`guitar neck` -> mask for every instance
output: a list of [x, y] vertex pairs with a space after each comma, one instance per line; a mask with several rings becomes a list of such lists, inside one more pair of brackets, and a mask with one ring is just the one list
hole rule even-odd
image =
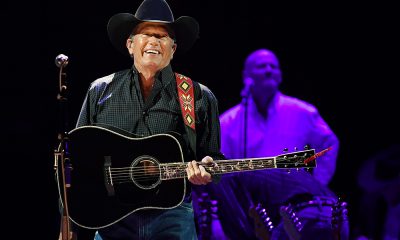
[[[208, 165], [198, 162], [198, 164], [203, 166], [206, 170], [208, 172], [214, 175], [218, 175], [230, 173], [270, 169], [273, 168], [286, 169], [297, 168], [312, 168], [316, 166], [315, 159], [323, 155], [330, 149], [326, 149], [316, 154], [314, 148], [309, 150], [301, 151], [278, 155], [274, 157], [254, 158], [241, 159], [221, 160], [215, 160], [213, 165]], [[186, 171], [187, 163], [183, 162], [177, 162], [175, 163], [165, 163], [159, 165], [160, 169], [161, 180], [165, 180], [183, 178], [187, 177]]]
[[[244, 159], [222, 160], [215, 160], [213, 165], [206, 165], [202, 163], [197, 163], [203, 166], [207, 171], [213, 175], [218, 175], [230, 173], [249, 171], [261, 170], [273, 168], [277, 168], [276, 163], [276, 157], [268, 158], [254, 158]], [[181, 178], [185, 178], [187, 175], [186, 171], [187, 163], [168, 163], [166, 164], [160, 164], [161, 174], [161, 179], [164, 180], [176, 179]]]

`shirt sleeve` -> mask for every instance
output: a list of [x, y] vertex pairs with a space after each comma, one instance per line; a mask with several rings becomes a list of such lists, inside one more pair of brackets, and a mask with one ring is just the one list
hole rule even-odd
[[86, 125], [90, 125], [94, 123], [94, 118], [95, 116], [97, 99], [100, 97], [98, 95], [99, 91], [104, 87], [95, 85], [94, 83], [95, 82], [91, 83], [84, 99], [76, 125], [76, 127], [84, 126]]
[[313, 142], [318, 144], [315, 148], [317, 152], [318, 152], [331, 147], [332, 149], [317, 159], [317, 167], [313, 171], [314, 176], [320, 183], [324, 185], [328, 185], [332, 178], [335, 172], [336, 167], [336, 163], [339, 147], [339, 140], [335, 134], [324, 120], [320, 115], [317, 110], [313, 112], [311, 119], [311, 123], [312, 135], [311, 137], [315, 139]]
[[78, 127], [88, 125], [90, 124], [90, 116], [89, 91], [86, 95], [80, 111], [76, 125], [76, 127]]

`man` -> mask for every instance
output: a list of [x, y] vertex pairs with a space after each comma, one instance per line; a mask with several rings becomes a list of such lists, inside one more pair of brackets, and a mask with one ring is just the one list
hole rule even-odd
[[243, 79], [245, 86], [243, 93], [245, 101], [233, 107], [221, 115], [221, 131], [222, 151], [228, 158], [258, 157], [272, 156], [282, 154], [284, 149], [303, 148], [306, 144], [318, 152], [331, 146], [333, 148], [317, 160], [317, 167], [313, 171], [313, 175], [322, 185], [328, 185], [334, 174], [339, 144], [337, 137], [319, 114], [317, 109], [310, 104], [295, 98], [285, 95], [278, 90], [282, 80], [282, 75], [278, 59], [272, 51], [265, 49], [259, 49], [250, 54], [245, 61], [243, 73]]
[[[338, 145], [338, 139], [320, 115], [315, 107], [310, 104], [295, 98], [287, 96], [279, 91], [279, 86], [283, 80], [278, 59], [272, 51], [265, 49], [260, 49], [250, 53], [244, 64], [243, 79], [245, 86], [242, 92], [243, 101], [221, 115], [221, 150], [228, 159], [234, 159], [264, 157], [270, 157], [282, 154], [285, 147], [293, 151], [296, 146], [301, 151], [306, 144], [317, 152], [330, 147], [333, 149], [317, 159], [317, 167], [313, 169], [312, 175], [303, 169], [293, 170], [289, 173], [285, 170], [278, 169], [241, 173], [222, 177], [220, 183], [206, 186], [218, 202], [218, 216], [224, 231], [229, 239], [265, 239], [265, 235], [269, 235], [267, 239], [327, 239], [333, 239], [335, 234], [332, 230], [332, 210], [338, 204], [338, 200], [334, 193], [328, 189], [327, 185], [334, 174]], [[293, 207], [302, 224], [302, 228], [284, 217], [290, 213], [280, 210], [288, 206]], [[342, 240], [346, 235], [346, 222], [337, 232], [342, 231]], [[264, 213], [268, 215], [274, 228], [270, 228], [265, 216], [259, 215]], [[337, 214], [342, 215], [342, 209], [337, 208]], [[345, 216], [339, 216], [341, 222], [345, 222]], [[321, 209], [315, 206], [321, 204]], [[260, 210], [265, 208], [266, 212]]]
[[[134, 15], [127, 13], [119, 13], [110, 18], [107, 28], [109, 37], [113, 45], [124, 54], [129, 54], [133, 60], [133, 65], [131, 69], [125, 70], [106, 76], [95, 81], [91, 84], [82, 107], [76, 127], [94, 124], [109, 126], [142, 136], [149, 136], [173, 131], [182, 135], [185, 143], [188, 147], [187, 152], [191, 160], [187, 165], [187, 175], [190, 182], [196, 185], [203, 185], [211, 182], [211, 176], [203, 166], [198, 165], [194, 159], [200, 159], [205, 164], [212, 164], [213, 159], [222, 159], [224, 155], [220, 154], [220, 133], [217, 104], [217, 100], [209, 89], [193, 81], [194, 96], [188, 97], [185, 107], [181, 107], [178, 93], [177, 78], [187, 78], [174, 73], [169, 62], [177, 52], [184, 52], [190, 48], [198, 37], [199, 28], [196, 20], [187, 16], [181, 17], [175, 20], [168, 4], [163, 0], [144, 0]], [[94, 239], [196, 239], [196, 235], [190, 191], [186, 195], [184, 200], [178, 207], [165, 210], [142, 210], [134, 212], [126, 217], [110, 226], [99, 229]], [[194, 115], [186, 115], [184, 119], [181, 113], [186, 110], [190, 112], [195, 111]], [[194, 106], [191, 105], [190, 98], [194, 98]]]

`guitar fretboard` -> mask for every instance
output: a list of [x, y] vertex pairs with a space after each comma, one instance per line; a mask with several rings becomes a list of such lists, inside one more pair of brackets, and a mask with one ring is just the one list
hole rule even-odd
[[[238, 172], [247, 171], [261, 170], [271, 168], [276, 168], [275, 158], [256, 158], [252, 159], [228, 160], [215, 160], [214, 165], [210, 166], [199, 163], [206, 169], [206, 171], [214, 175]], [[187, 163], [169, 163], [165, 164], [160, 164], [161, 176], [161, 180], [165, 180], [183, 178], [187, 176], [186, 170], [187, 166]]]

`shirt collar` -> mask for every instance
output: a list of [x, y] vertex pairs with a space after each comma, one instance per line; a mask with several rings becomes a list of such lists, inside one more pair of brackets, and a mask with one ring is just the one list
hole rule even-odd
[[[175, 77], [174, 73], [172, 70], [171, 64], [168, 64], [168, 65], [156, 74], [155, 79], [157, 81], [161, 81], [162, 86], [165, 86], [169, 84]], [[138, 71], [134, 65], [132, 67], [132, 71], [133, 75], [137, 75], [138, 73]]]
[[[273, 97], [270, 103], [267, 107], [268, 111], [268, 116], [270, 116], [274, 114], [279, 104], [280, 95], [281, 97], [282, 93], [279, 91], [277, 91], [275, 95]], [[252, 97], [250, 97], [249, 100], [249, 111], [250, 115], [254, 116], [256, 115], [260, 115], [260, 113], [258, 111], [254, 101]]]

